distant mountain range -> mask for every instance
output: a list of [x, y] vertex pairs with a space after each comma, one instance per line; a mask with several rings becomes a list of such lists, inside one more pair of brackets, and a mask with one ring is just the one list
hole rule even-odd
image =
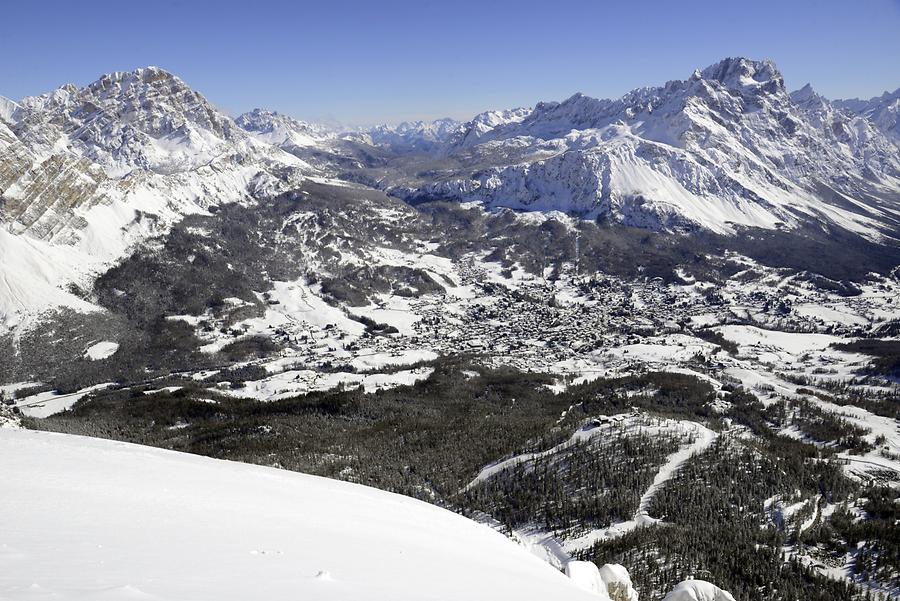
[[387, 148], [402, 156], [362, 165], [375, 174], [371, 182], [402, 198], [413, 200], [451, 198], [522, 210], [553, 210], [655, 230], [689, 230], [701, 228], [727, 234], [742, 226], [791, 229], [810, 222], [836, 225], [872, 239], [896, 238], [900, 215], [900, 153], [896, 128], [900, 91], [868, 101], [828, 101], [808, 86], [789, 94], [774, 63], [734, 57], [693, 73], [688, 79], [635, 90], [616, 100], [600, 100], [577, 94], [562, 102], [543, 102], [533, 108], [486, 112], [465, 123], [442, 121], [376, 128], [366, 135], [345, 135], [328, 141], [338, 157], [351, 141]]
[[164, 232], [184, 216], [230, 202], [257, 202], [295, 188], [303, 179], [322, 178], [366, 185], [413, 203], [431, 200], [478, 201], [487, 210], [558, 211], [600, 223], [671, 232], [705, 231], [728, 236], [752, 227], [772, 231], [835, 230], [881, 245], [896, 246], [900, 233], [900, 136], [896, 128], [900, 90], [874, 99], [828, 101], [808, 86], [790, 94], [773, 63], [732, 57], [664, 86], [637, 89], [616, 100], [600, 100], [577, 94], [562, 102], [541, 102], [532, 109], [492, 110], [463, 123], [448, 119], [378, 127], [363, 131], [341, 131], [258, 109], [232, 120], [176, 76], [156, 67], [109, 74], [82, 88], [69, 84], [47, 94], [14, 101], [0, 98], [0, 253], [8, 258], [0, 288], [0, 318], [57, 304], [82, 305], [68, 285], [89, 282], [141, 241]]

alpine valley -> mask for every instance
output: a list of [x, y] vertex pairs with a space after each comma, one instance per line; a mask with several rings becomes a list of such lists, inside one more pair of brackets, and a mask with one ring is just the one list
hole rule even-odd
[[[69, 84], [42, 96], [0, 101], [0, 401], [0, 465], [23, 485], [0, 491], [0, 532], [17, 531], [10, 507], [26, 507], [32, 488], [62, 498], [73, 485], [96, 515], [114, 512], [119, 495], [138, 495], [151, 514], [172, 498], [189, 499], [188, 513], [168, 516], [170, 536], [230, 520], [230, 502], [264, 512], [272, 557], [234, 560], [234, 573], [271, 582], [270, 598], [283, 598], [277, 554], [302, 548], [277, 530], [279, 520], [294, 523], [293, 507], [321, 515], [328, 528], [297, 522], [322, 555], [309, 555], [310, 576], [298, 592], [311, 598], [433, 598], [607, 598], [616, 601], [861, 600], [900, 597], [900, 90], [868, 100], [828, 100], [808, 85], [791, 92], [773, 62], [730, 57], [686, 77], [609, 100], [583, 96], [481, 113], [465, 123], [447, 119], [354, 130], [309, 123], [261, 108], [232, 119], [175, 75], [155, 67], [109, 74], [82, 88]], [[192, 598], [174, 583], [152, 580], [153, 563], [133, 563], [122, 580], [96, 583], [74, 564], [69, 575], [28, 591], [46, 598]], [[360, 551], [373, 541], [418, 555], [404, 559], [418, 588], [447, 577], [452, 596], [399, 593], [396, 580], [365, 571], [379, 557]], [[17, 598], [38, 576], [20, 567], [52, 560], [16, 538], [0, 540], [0, 598]], [[373, 539], [354, 550], [335, 543], [334, 521], [344, 511], [367, 525], [352, 534]], [[22, 428], [111, 439], [263, 466], [241, 466], [126, 445], [17, 430]], [[202, 482], [212, 496], [250, 481], [257, 489], [208, 508], [188, 482]], [[225, 582], [195, 598], [249, 598]], [[140, 464], [171, 467], [171, 491], [160, 471], [138, 479]], [[77, 463], [92, 467], [81, 483], [67, 481]], [[468, 561], [437, 571], [434, 563], [458, 554]], [[95, 515], [72, 510], [86, 534]], [[121, 475], [106, 495], [103, 471]], [[274, 471], [274, 467], [352, 483]], [[48, 485], [27, 466], [48, 471]]]

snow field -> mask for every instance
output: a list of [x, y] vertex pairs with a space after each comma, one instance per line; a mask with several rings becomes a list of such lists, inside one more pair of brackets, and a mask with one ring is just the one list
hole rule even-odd
[[502, 535], [451, 512], [405, 497], [339, 481], [104, 440], [0, 428], [0, 467], [9, 486], [0, 487], [0, 532], [0, 599], [210, 600], [283, 599], [418, 601], [457, 599], [535, 600], [554, 599], [588, 600], [597, 598]]

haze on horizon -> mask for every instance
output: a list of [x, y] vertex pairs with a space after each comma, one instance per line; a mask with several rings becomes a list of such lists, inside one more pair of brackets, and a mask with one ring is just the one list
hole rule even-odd
[[47, 92], [69, 82], [84, 86], [104, 73], [156, 65], [175, 73], [225, 111], [235, 115], [259, 106], [304, 119], [358, 125], [444, 117], [464, 119], [484, 110], [533, 105], [540, 100], [561, 100], [579, 91], [594, 97], [617, 97], [634, 88], [688, 77], [692, 71], [731, 55], [774, 60], [791, 90], [808, 83], [828, 98], [871, 97], [900, 87], [900, 1], [878, 0], [862, 3], [764, 0], [750, 5], [701, 0], [690, 2], [575, 2], [497, 1], [487, 6], [472, 0], [452, 2], [390, 0], [379, 3], [340, 1], [325, 3], [269, 1], [256, 3], [167, 1], [148, 7], [98, 0], [75, 4], [53, 0], [41, 3], [14, 3], [3, 8], [8, 27], [0, 39], [0, 94], [14, 99]]

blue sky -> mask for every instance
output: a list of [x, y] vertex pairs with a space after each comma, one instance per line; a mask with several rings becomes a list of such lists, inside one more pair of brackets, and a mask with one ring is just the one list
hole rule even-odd
[[163, 1], [159, 2], [45, 0], [41, 2], [3, 2], [0, 41], [0, 94], [13, 98], [46, 92], [67, 82], [83, 85], [108, 72], [155, 64], [176, 73], [222, 109], [234, 115], [259, 105], [305, 119], [337, 119], [350, 125], [449, 116], [463, 119], [485, 109], [532, 105], [539, 100], [561, 100], [578, 91], [597, 97], [616, 97], [633, 88], [688, 77], [692, 71], [730, 55], [774, 59], [792, 90], [808, 82], [827, 97], [868, 97], [900, 87], [900, 0], [776, 0], [618, 1], [518, 0], [384, 1], [250, 2]]

